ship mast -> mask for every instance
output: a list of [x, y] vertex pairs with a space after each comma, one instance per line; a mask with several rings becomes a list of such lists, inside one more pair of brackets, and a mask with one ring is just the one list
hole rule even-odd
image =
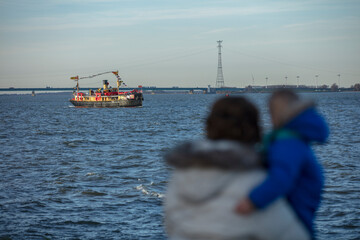
[[77, 93], [79, 93], [79, 76], [77, 76], [69, 78], [72, 80], [75, 80], [77, 82], [76, 87]]
[[117, 80], [117, 89], [118, 93], [120, 90], [119, 89], [122, 83], [121, 78], [118, 74], [118, 71], [112, 71], [112, 73], [116, 76]]
[[77, 93], [79, 93], [79, 79], [77, 79], [76, 82], [77, 82], [76, 86], [77, 90]]

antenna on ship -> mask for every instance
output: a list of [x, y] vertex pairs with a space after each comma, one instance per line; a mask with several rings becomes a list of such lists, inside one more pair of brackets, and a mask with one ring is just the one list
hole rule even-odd
[[120, 92], [120, 90], [119, 90], [122, 83], [121, 77], [118, 75], [119, 70], [118, 72], [118, 70], [116, 71], [112, 71], [112, 72], [117, 78], [117, 92]]
[[224, 80], [222, 68], [221, 50], [222, 47], [221, 42], [222, 44], [222, 40], [218, 40], [220, 41], [217, 41], [218, 45], [218, 64], [217, 75], [216, 84], [216, 88], [219, 88], [224, 87]]
[[79, 76], [74, 76], [76, 77], [72, 77], [69, 79], [75, 80], [77, 82], [76, 87], [77, 93], [79, 93]]

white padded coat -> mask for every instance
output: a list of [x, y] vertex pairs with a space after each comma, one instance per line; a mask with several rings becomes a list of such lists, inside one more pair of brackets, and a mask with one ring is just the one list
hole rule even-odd
[[[249, 162], [254, 161], [254, 153], [251, 153], [251, 149], [229, 141], [204, 141], [191, 144], [175, 151], [166, 157], [171, 166], [178, 161], [191, 163], [184, 167], [176, 167], [169, 182], [164, 205], [165, 215], [165, 226], [169, 239], [177, 240], [190, 239], [202, 240], [223, 239], [238, 239], [301, 240], [310, 239], [310, 235], [288, 204], [285, 199], [279, 199], [264, 210], [258, 210], [248, 216], [240, 215], [235, 212], [235, 208], [241, 199], [245, 198], [251, 190], [265, 178], [266, 172], [259, 167], [249, 167], [241, 168], [241, 164], [249, 166]], [[239, 159], [240, 166], [232, 167], [230, 163], [225, 167], [220, 165], [230, 159]], [[197, 164], [191, 165], [192, 158], [196, 159]], [[207, 161], [204, 166], [198, 162]], [[208, 159], [212, 159], [208, 166]]]

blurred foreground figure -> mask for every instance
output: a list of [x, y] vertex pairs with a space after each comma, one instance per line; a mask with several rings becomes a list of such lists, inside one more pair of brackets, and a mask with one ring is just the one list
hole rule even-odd
[[299, 218], [303, 223], [312, 237], [315, 238], [313, 223], [314, 223], [315, 213], [319, 206], [324, 182], [321, 165], [317, 161], [310, 145], [312, 142], [324, 143], [329, 135], [327, 124], [321, 116], [316, 111], [312, 102], [302, 101], [296, 93], [286, 89], [274, 92], [270, 98], [269, 103], [270, 112], [274, 129], [267, 137], [264, 142], [264, 148], [266, 157], [265, 162], [268, 167], [268, 174], [266, 179], [250, 192], [249, 196], [237, 206], [237, 211], [242, 214], [248, 214], [252, 212], [256, 209], [264, 209], [279, 198], [284, 198], [285, 196]]
[[166, 230], [170, 239], [272, 239], [280, 240], [309, 239], [308, 233], [291, 208], [283, 198], [275, 201], [262, 211], [257, 211], [250, 215], [240, 215], [235, 212], [235, 207], [240, 200], [246, 197], [250, 190], [265, 180], [266, 174], [261, 165], [259, 156], [253, 147], [260, 141], [260, 132], [258, 112], [254, 105], [243, 98], [237, 97], [227, 97], [219, 100], [215, 103], [207, 120], [206, 126], [207, 140], [182, 144], [176, 148], [165, 157], [167, 163], [175, 168], [169, 184], [165, 202], [165, 222]]

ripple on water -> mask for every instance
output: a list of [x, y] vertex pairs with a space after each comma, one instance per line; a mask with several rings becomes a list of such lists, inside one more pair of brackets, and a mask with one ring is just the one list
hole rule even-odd
[[107, 194], [108, 193], [98, 192], [100, 191], [90, 190], [91, 189], [83, 191], [81, 193], [82, 195], [91, 196], [106, 196]]
[[63, 222], [63, 224], [68, 225], [68, 224], [73, 225], [102, 225], [102, 223], [101, 222], [91, 221], [79, 220], [81, 221], [67, 221]]

